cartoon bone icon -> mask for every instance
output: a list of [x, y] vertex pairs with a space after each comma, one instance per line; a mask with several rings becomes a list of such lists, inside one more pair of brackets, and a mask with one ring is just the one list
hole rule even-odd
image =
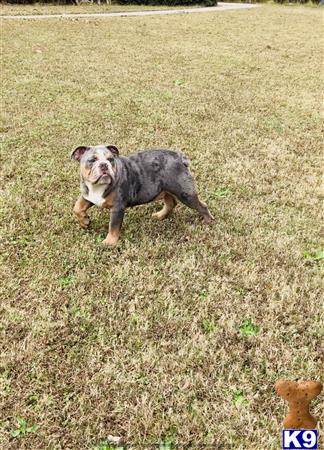
[[294, 429], [315, 429], [318, 420], [310, 414], [309, 409], [310, 401], [318, 396], [322, 390], [323, 386], [321, 382], [317, 381], [297, 381], [299, 382], [284, 380], [278, 380], [275, 385], [276, 392], [284, 399], [288, 402], [289, 408], [288, 414], [285, 418], [283, 424], [285, 428]]

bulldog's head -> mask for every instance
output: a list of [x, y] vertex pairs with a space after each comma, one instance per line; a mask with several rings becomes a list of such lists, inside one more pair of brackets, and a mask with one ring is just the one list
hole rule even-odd
[[79, 146], [71, 153], [71, 158], [79, 162], [80, 164], [80, 173], [84, 181], [87, 181], [93, 184], [111, 184], [115, 181], [117, 167], [116, 160], [118, 158], [119, 152], [117, 148], [113, 145], [99, 145], [95, 146]]

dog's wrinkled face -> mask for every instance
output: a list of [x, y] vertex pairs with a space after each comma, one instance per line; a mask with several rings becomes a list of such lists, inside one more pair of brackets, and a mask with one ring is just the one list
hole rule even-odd
[[116, 159], [119, 153], [117, 148], [112, 145], [96, 145], [98, 146], [81, 147], [77, 147], [73, 152], [71, 156], [74, 159], [80, 162], [80, 169], [81, 175], [84, 181], [87, 181], [93, 184], [109, 184], [113, 183], [116, 175]]

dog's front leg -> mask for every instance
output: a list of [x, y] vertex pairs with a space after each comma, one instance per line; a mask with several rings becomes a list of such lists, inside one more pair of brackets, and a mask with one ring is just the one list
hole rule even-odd
[[115, 246], [116, 245], [120, 235], [124, 214], [124, 209], [120, 207], [113, 207], [110, 212], [111, 216], [110, 215], [109, 232], [106, 238], [103, 242], [103, 244], [111, 246]]
[[81, 195], [76, 202], [74, 206], [73, 211], [77, 218], [82, 228], [87, 228], [90, 222], [89, 216], [87, 215], [86, 211], [94, 204], [87, 200]]

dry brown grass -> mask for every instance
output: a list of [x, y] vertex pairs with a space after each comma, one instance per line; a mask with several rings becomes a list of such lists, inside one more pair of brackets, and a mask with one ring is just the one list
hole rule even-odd
[[[265, 6], [257, 9], [181, 16], [95, 20], [3, 21], [3, 128], [4, 132], [2, 202], [3, 255], [1, 297], [1, 335], [2, 447], [8, 449], [91, 449], [110, 435], [121, 436], [127, 443], [151, 443], [169, 439], [181, 447], [186, 444], [198, 449], [212, 443], [224, 449], [277, 449], [285, 406], [274, 394], [274, 383], [279, 377], [319, 379], [323, 374], [323, 334], [320, 263], [303, 253], [320, 249], [320, 180], [322, 140], [320, 114], [321, 12], [314, 8]], [[69, 160], [69, 151], [79, 144], [116, 143], [124, 154], [144, 147], [169, 146], [181, 149], [190, 156], [201, 194], [217, 219], [211, 228], [201, 226], [195, 213], [179, 205], [170, 219], [158, 224], [149, 217], [159, 205], [149, 205], [127, 211], [123, 237], [117, 249], [105, 249], [100, 244], [108, 225], [107, 212], [92, 211], [93, 225], [87, 233], [77, 227], [70, 211], [78, 193], [78, 167]], [[38, 430], [13, 439], [17, 416], [39, 426]], [[260, 329], [251, 336], [244, 336], [241, 326], [248, 319]], [[317, 416], [323, 416], [323, 403], [319, 397], [312, 407]]]
[[31, 15], [40, 14], [40, 15], [47, 14], [87, 13], [131, 11], [146, 10], [176, 9], [175, 7], [136, 5], [135, 4], [127, 5], [113, 4], [109, 5], [102, 3], [101, 5], [88, 3], [84, 3], [79, 5], [67, 4], [54, 4], [38, 3], [21, 5], [17, 4], [2, 3], [0, 7], [0, 15], [23, 15], [27, 14]]

